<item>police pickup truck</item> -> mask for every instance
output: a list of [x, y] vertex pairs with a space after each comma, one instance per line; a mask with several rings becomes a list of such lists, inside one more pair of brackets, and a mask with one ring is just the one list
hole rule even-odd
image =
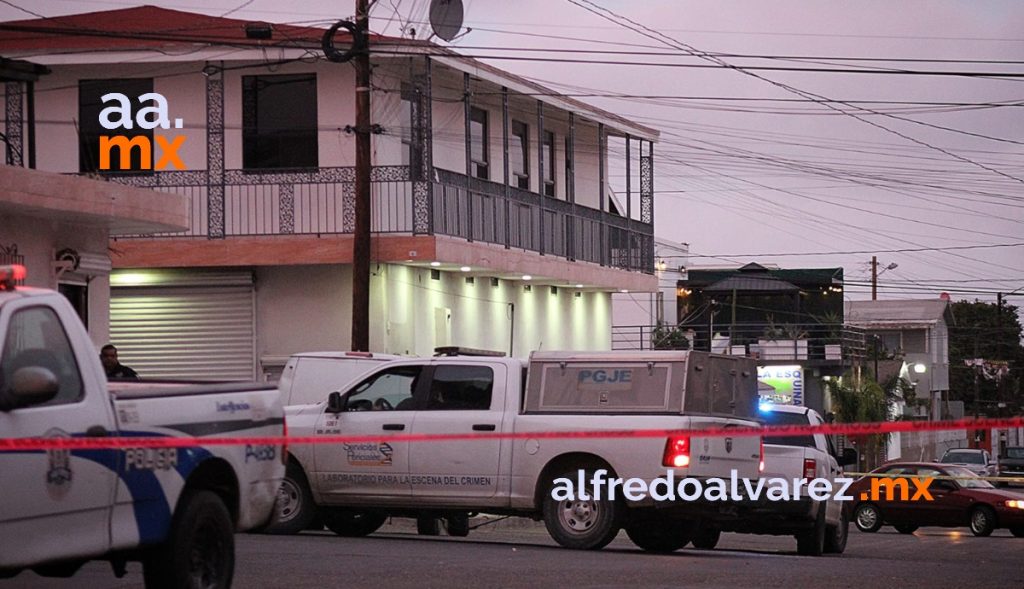
[[[702, 525], [693, 540], [694, 547], [706, 549], [714, 548], [722, 531], [775, 535], [793, 535], [797, 541], [798, 555], [819, 556], [825, 553], [841, 554], [845, 549], [848, 537], [849, 515], [835, 495], [824, 501], [813, 500], [807, 493], [798, 499], [771, 502], [764, 500], [745, 513], [744, 517], [717, 523]], [[832, 481], [838, 491], [843, 486], [835, 482], [842, 477], [844, 466], [857, 463], [857, 453], [849, 447], [839, 454], [831, 438], [823, 434], [793, 434], [793, 435], [765, 437], [763, 479], [804, 480], [826, 479]], [[766, 403], [760, 406], [760, 417], [770, 426], [817, 426], [826, 423], [815, 410], [802, 406], [777, 405]]]
[[[636, 478], [650, 482], [671, 472], [676, 481], [689, 477], [757, 478], [761, 453], [760, 436], [700, 436], [700, 429], [758, 425], [756, 367], [749, 359], [690, 352], [537, 352], [527, 361], [502, 357], [458, 355], [390, 361], [345, 390], [331, 393], [324, 400], [289, 415], [289, 429], [296, 436], [357, 436], [358, 443], [293, 445], [287, 476], [333, 532], [347, 536], [367, 535], [380, 527], [389, 516], [444, 519], [451, 535], [466, 535], [470, 513], [485, 512], [543, 519], [552, 538], [565, 547], [597, 550], [612, 540], [622, 527], [638, 547], [665, 553], [685, 546], [701, 520], [713, 521], [736, 510], [731, 501], [656, 501], [653, 495], [627, 497], [621, 487], [614, 500], [588, 492], [562, 498], [555, 488], [569, 480], [592, 491], [592, 481]], [[406, 442], [393, 435], [466, 434], [468, 439]], [[608, 431], [610, 437], [546, 437], [546, 433]], [[684, 434], [647, 437], [634, 435], [632, 430], [691, 430]], [[315, 517], [312, 507], [299, 519]]]
[[23, 266], [0, 267], [0, 439], [38, 438], [89, 439], [112, 437], [185, 437], [196, 444], [179, 448], [81, 448], [19, 449], [9, 445], [0, 452], [0, 578], [12, 577], [29, 568], [42, 576], [71, 576], [87, 560], [107, 560], [120, 577], [129, 561], [142, 561], [146, 587], [230, 587], [234, 568], [234, 532], [262, 526], [270, 517], [284, 470], [284, 446], [203, 446], [203, 436], [283, 436], [283, 413], [277, 389], [256, 384], [195, 385], [148, 388], [144, 383], [111, 395], [97, 353], [73, 309], [62, 295], [48, 290], [15, 287], [15, 280], [25, 275]]

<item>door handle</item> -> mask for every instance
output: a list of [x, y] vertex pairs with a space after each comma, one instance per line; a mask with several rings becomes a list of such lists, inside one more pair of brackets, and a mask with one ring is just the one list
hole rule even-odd
[[383, 430], [392, 431], [401, 431], [405, 429], [405, 424], [383, 424], [382, 427]]
[[492, 424], [474, 424], [472, 427], [473, 431], [496, 431], [496, 425]]
[[109, 434], [108, 430], [102, 425], [94, 425], [90, 427], [85, 431], [85, 437], [107, 437]]

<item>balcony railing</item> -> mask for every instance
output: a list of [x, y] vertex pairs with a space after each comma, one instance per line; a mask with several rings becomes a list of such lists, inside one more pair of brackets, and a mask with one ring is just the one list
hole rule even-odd
[[775, 325], [746, 323], [733, 325], [710, 326], [712, 335], [709, 339], [709, 325], [652, 326], [648, 325], [612, 326], [612, 349], [693, 349], [731, 355], [746, 356], [768, 361], [825, 361], [846, 362], [865, 359], [867, 350], [864, 330], [838, 324], [823, 324], [819, 323], [788, 325], [780, 331]]
[[[371, 230], [376, 233], [423, 234], [445, 235], [629, 270], [653, 273], [653, 226], [598, 210], [436, 168], [432, 182], [411, 182], [407, 166], [383, 166], [374, 168], [371, 180], [372, 217]], [[223, 187], [222, 230], [211, 231], [210, 220], [219, 218], [211, 213], [210, 186], [204, 171], [176, 172], [109, 176], [110, 180], [187, 196], [190, 224], [187, 231], [135, 236], [139, 238], [168, 237], [219, 237], [312, 234], [320, 235], [353, 233], [355, 220], [353, 168], [320, 168], [308, 171], [254, 173], [238, 170], [227, 170]]]

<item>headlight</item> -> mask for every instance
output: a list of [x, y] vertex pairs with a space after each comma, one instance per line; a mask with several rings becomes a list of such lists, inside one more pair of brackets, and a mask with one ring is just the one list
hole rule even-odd
[[1011, 508], [1020, 509], [1024, 509], [1024, 500], [1009, 500], [1005, 502], [1006, 507]]

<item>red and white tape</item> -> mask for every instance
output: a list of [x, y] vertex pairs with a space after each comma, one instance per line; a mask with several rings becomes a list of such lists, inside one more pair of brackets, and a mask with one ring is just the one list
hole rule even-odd
[[0, 438], [0, 452], [63, 449], [179, 448], [201, 446], [331, 444], [370, 442], [433, 442], [504, 439], [555, 439], [588, 438], [618, 439], [627, 438], [657, 438], [678, 435], [687, 435], [703, 437], [726, 437], [759, 436], [766, 438], [782, 436], [821, 434], [860, 435], [882, 434], [898, 432], [915, 432], [1024, 427], [1024, 416], [1006, 418], [985, 418], [922, 422], [912, 421], [752, 427], [722, 427], [703, 429], [659, 429], [497, 432], [438, 434], [339, 435], [231, 437], [85, 437], [48, 437]]

